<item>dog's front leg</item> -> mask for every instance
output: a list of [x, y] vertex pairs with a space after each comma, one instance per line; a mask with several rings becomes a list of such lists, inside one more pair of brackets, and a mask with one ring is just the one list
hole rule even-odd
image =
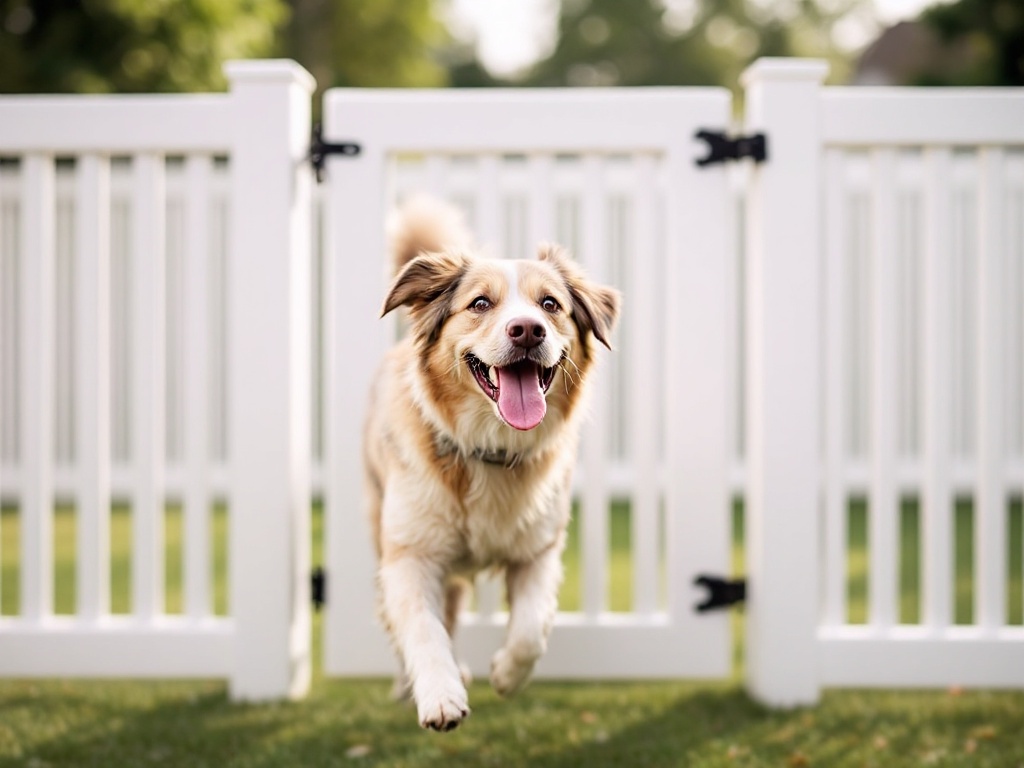
[[469, 713], [468, 696], [453, 655], [450, 637], [444, 626], [444, 588], [443, 577], [438, 567], [413, 556], [403, 555], [382, 565], [380, 575], [385, 615], [394, 640], [403, 659], [422, 727], [442, 731], [453, 730]]
[[490, 677], [492, 686], [499, 695], [509, 696], [518, 692], [528, 680], [536, 662], [546, 649], [547, 641], [557, 610], [557, 595], [562, 576], [561, 552], [563, 545], [561, 541], [546, 550], [533, 561], [508, 566], [506, 577], [507, 591], [510, 606], [509, 624], [505, 645], [493, 656]]

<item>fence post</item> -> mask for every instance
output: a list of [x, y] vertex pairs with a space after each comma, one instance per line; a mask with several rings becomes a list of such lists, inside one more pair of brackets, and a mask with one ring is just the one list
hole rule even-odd
[[292, 61], [251, 61], [227, 63], [234, 130], [231, 159], [231, 217], [228, 262], [229, 431], [230, 607], [236, 630], [230, 689], [233, 700], [254, 700], [303, 696], [310, 680], [310, 439], [311, 311], [310, 307], [311, 183], [306, 158], [310, 133], [310, 104], [315, 80]]
[[817, 629], [819, 614], [819, 323], [820, 220], [819, 192], [820, 132], [819, 121], [820, 85], [828, 71], [822, 61], [760, 59], [745, 72], [747, 131], [763, 131], [768, 137], [768, 160], [753, 172], [746, 214], [749, 365], [747, 387], [748, 428], [747, 569], [749, 582], [746, 631], [746, 685], [753, 698], [772, 706], [794, 706], [815, 703], [819, 696]]

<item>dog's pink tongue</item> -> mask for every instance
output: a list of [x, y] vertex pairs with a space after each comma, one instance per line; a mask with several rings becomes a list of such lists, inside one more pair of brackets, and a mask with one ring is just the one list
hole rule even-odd
[[546, 413], [546, 401], [540, 386], [537, 366], [528, 360], [511, 366], [496, 368], [499, 391], [497, 403], [501, 416], [510, 426], [523, 431], [533, 429], [542, 421]]

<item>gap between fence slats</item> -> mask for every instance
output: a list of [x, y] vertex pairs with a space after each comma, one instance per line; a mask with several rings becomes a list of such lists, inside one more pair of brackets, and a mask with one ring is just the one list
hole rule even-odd
[[20, 367], [22, 372], [21, 449], [22, 480], [21, 499], [21, 613], [28, 620], [37, 621], [51, 615], [53, 608], [53, 478], [52, 413], [54, 378], [53, 364], [55, 251], [54, 232], [55, 215], [54, 162], [52, 156], [32, 154], [23, 159], [24, 181], [21, 226], [21, 323]]
[[631, 403], [632, 411], [629, 421], [634, 475], [631, 498], [633, 585], [633, 612], [643, 614], [656, 612], [658, 605], [658, 572], [660, 561], [658, 554], [658, 512], [660, 493], [658, 478], [658, 441], [659, 403], [655, 387], [658, 380], [655, 367], [665, 352], [659, 346], [665, 339], [657, 335], [656, 315], [660, 302], [662, 276], [657, 273], [655, 255], [657, 251], [655, 239], [659, 192], [655, 176], [655, 158], [647, 153], [635, 157], [635, 176], [630, 195], [632, 214], [627, 234], [629, 244], [623, 256], [628, 265], [627, 284], [635, 301], [624, 311], [628, 313], [629, 377], [622, 402]]
[[[583, 429], [581, 451], [584, 486], [580, 501], [582, 584], [582, 602], [584, 613], [594, 618], [607, 607], [609, 543], [609, 499], [607, 487], [608, 439], [608, 423], [607, 404], [604, 395], [608, 386], [608, 362], [599, 358], [588, 377], [591, 402], [590, 417]], [[604, 226], [606, 201], [604, 191], [603, 157], [590, 154], [583, 158], [581, 221], [579, 225], [580, 239], [578, 257], [592, 280], [604, 280], [606, 240]]]
[[978, 254], [979, 280], [977, 338], [978, 369], [977, 442], [978, 489], [975, 502], [976, 623], [991, 631], [1005, 623], [1007, 569], [1006, 564], [1007, 501], [1004, 492], [1005, 459], [1003, 389], [1006, 357], [1004, 295], [1005, 211], [1005, 183], [1002, 175], [1005, 167], [1005, 153], [998, 147], [983, 148], [980, 155], [978, 209]]
[[109, 613], [110, 604], [110, 371], [108, 362], [110, 355], [110, 171], [108, 158], [89, 154], [78, 158], [75, 194], [75, 266], [73, 271], [76, 282], [75, 396], [73, 412], [77, 418], [75, 455], [79, 466], [80, 485], [77, 494], [77, 613], [84, 621], [94, 621]]
[[825, 233], [823, 271], [823, 327], [821, 350], [824, 357], [823, 427], [824, 431], [824, 551], [823, 622], [827, 625], [846, 624], [846, 580], [847, 546], [846, 523], [847, 493], [843, 473], [846, 446], [844, 413], [845, 391], [844, 363], [846, 350], [843, 320], [847, 315], [844, 285], [844, 234], [847, 230], [844, 177], [844, 153], [837, 149], [828, 149], [824, 156]]
[[949, 305], [952, 298], [951, 199], [951, 151], [947, 148], [925, 149], [924, 294], [924, 370], [922, 392], [924, 400], [924, 451], [923, 512], [921, 520], [923, 551], [923, 620], [933, 631], [940, 631], [949, 626], [952, 614], [952, 528], [951, 447], [951, 361], [949, 340], [952, 330], [952, 318]]
[[897, 324], [896, 290], [897, 284], [895, 197], [895, 152], [890, 149], [875, 149], [872, 154], [872, 321], [871, 409], [872, 445], [872, 473], [869, 509], [869, 569], [870, 623], [877, 628], [887, 629], [897, 621], [899, 508], [895, 480], [896, 450], [896, 395], [898, 391], [896, 350]]
[[184, 574], [185, 612], [193, 618], [205, 618], [211, 614], [209, 579], [211, 566], [209, 469], [211, 461], [209, 422], [211, 390], [210, 381], [210, 284], [211, 262], [210, 210], [211, 206], [210, 185], [212, 157], [201, 155], [187, 157], [185, 169], [184, 264], [184, 298], [183, 303], [184, 347], [182, 359], [186, 373], [184, 387], [184, 456], [185, 486], [183, 494], [185, 525]]
[[164, 612], [164, 551], [165, 351], [165, 177], [163, 156], [141, 153], [133, 158], [134, 200], [132, 235], [132, 291], [134, 303], [131, 356], [133, 368], [133, 441], [134, 484], [132, 502], [133, 557], [132, 566], [132, 609], [137, 617], [148, 620]]

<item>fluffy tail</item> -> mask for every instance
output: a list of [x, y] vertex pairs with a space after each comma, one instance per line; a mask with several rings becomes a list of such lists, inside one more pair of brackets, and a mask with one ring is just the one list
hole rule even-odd
[[389, 217], [387, 231], [394, 272], [398, 272], [410, 261], [425, 252], [439, 252], [472, 247], [472, 238], [467, 229], [462, 212], [449, 203], [426, 196], [417, 196], [407, 201]]

